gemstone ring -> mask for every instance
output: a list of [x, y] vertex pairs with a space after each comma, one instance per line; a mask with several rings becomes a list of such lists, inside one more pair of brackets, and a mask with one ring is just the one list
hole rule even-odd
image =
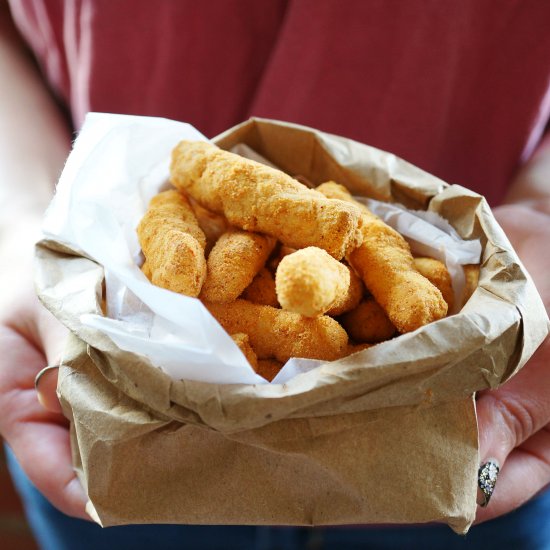
[[485, 507], [488, 505], [494, 490], [500, 469], [498, 462], [494, 459], [490, 459], [483, 464], [482, 464], [478, 471], [478, 485], [483, 497], [480, 506]]

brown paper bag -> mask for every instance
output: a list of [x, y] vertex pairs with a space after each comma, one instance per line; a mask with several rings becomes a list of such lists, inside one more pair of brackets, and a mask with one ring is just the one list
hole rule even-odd
[[532, 282], [482, 197], [459, 186], [451, 186], [390, 154], [341, 138], [300, 126], [255, 118], [223, 133], [214, 141], [226, 150], [238, 143], [245, 143], [289, 174], [304, 176], [315, 185], [332, 178], [350, 188], [355, 194], [401, 203], [411, 208], [432, 210], [447, 219], [464, 239], [480, 238], [483, 250], [479, 287], [459, 313], [355, 355], [322, 366], [280, 385], [212, 384], [186, 380], [174, 381], [138, 354], [118, 349], [108, 337], [80, 323], [83, 313], [101, 314], [103, 267], [58, 242], [46, 239], [38, 245], [36, 280], [40, 299], [72, 332], [59, 377], [58, 392], [66, 415], [71, 421], [71, 438], [75, 467], [90, 500], [89, 511], [103, 526], [134, 523], [327, 525], [445, 521], [457, 532], [465, 532], [475, 517], [478, 458], [474, 392], [503, 383], [523, 365], [548, 333], [548, 317]]

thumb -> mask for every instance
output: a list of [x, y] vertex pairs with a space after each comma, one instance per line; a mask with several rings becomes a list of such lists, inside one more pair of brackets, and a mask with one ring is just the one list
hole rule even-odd
[[43, 305], [37, 302], [36, 325], [36, 329], [45, 355], [49, 365], [58, 364], [62, 358], [69, 332]]
[[52, 314], [39, 304], [39, 310], [37, 314], [37, 330], [47, 362], [47, 367], [39, 372], [35, 380], [35, 385], [39, 401], [45, 409], [52, 412], [61, 413], [61, 407], [56, 393], [59, 367], [62, 361], [67, 339], [69, 332]]
[[494, 458], [502, 470], [506, 468], [505, 463], [510, 453], [546, 425], [550, 418], [550, 369], [546, 367], [550, 349], [550, 340], [547, 339], [521, 371], [498, 389], [482, 392], [476, 403], [478, 421], [480, 457], [482, 465]]

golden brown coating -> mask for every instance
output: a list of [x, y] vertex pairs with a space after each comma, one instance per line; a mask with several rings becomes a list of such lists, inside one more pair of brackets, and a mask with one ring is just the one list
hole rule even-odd
[[243, 333], [236, 333], [231, 335], [231, 337], [239, 348], [249, 363], [255, 371], [257, 371], [258, 365], [258, 360], [256, 354], [252, 348], [250, 344], [249, 338], [247, 334]]
[[360, 210], [355, 205], [335, 200], [329, 200], [319, 192], [312, 190], [280, 171], [222, 150], [209, 143], [182, 141], [173, 149], [171, 168], [171, 180], [175, 187], [187, 193], [209, 210], [225, 216], [229, 223], [246, 230], [272, 235], [288, 246], [299, 248], [310, 246], [319, 246], [337, 259], [341, 259], [347, 251], [357, 246], [361, 240], [359, 228], [361, 221]]
[[279, 372], [283, 366], [283, 364], [275, 359], [258, 359], [258, 365], [256, 369], [257, 374], [258, 374], [267, 380], [271, 382]]
[[[368, 244], [359, 248], [350, 255], [350, 263], [360, 274], [367, 287], [386, 312], [388, 316], [401, 333], [411, 332], [431, 322], [445, 317], [447, 310], [447, 305], [439, 290], [425, 278], [413, 269], [413, 264], [409, 262], [410, 250], [398, 247], [398, 239], [379, 240], [376, 234], [376, 229], [366, 236]], [[387, 230], [382, 231], [387, 234]]]
[[204, 255], [205, 237], [199, 226], [187, 199], [177, 191], [171, 190], [159, 194], [152, 199], [148, 209], [137, 228], [138, 237], [146, 262], [151, 281], [155, 285], [196, 298], [200, 293], [206, 274], [206, 261]]
[[310, 319], [297, 314], [268, 306], [251, 303], [245, 300], [239, 299], [234, 302], [227, 304], [204, 303], [211, 313], [229, 334], [241, 332], [248, 334], [251, 345], [259, 359], [274, 358], [284, 363], [292, 357], [309, 358], [329, 361], [338, 359], [346, 353], [348, 340], [347, 334], [337, 321], [327, 316]]
[[277, 297], [282, 308], [309, 317], [318, 317], [334, 307], [340, 307], [346, 300], [350, 285], [350, 271], [348, 267], [336, 260], [325, 251], [316, 247], [307, 247], [285, 256], [279, 264], [275, 278]]
[[327, 311], [327, 315], [333, 316], [337, 316], [354, 309], [359, 305], [365, 293], [365, 288], [363, 283], [356, 273], [348, 266], [344, 266], [349, 270], [350, 276], [350, 285], [344, 299], [334, 305]]
[[206, 238], [205, 253], [207, 256], [219, 237], [229, 229], [229, 225], [227, 221], [224, 217], [214, 213], [204, 208], [197, 202], [192, 199], [189, 201], [197, 219], [198, 223]]
[[[316, 189], [318, 191], [328, 198], [341, 200], [348, 202], [354, 200], [352, 195], [346, 187], [333, 181], [328, 181], [317, 186]], [[362, 204], [361, 206], [362, 210], [364, 207]]]
[[410, 332], [422, 326], [445, 316], [447, 312], [447, 304], [439, 290], [416, 270], [408, 244], [400, 234], [373, 214], [365, 207], [356, 201], [344, 187], [333, 182], [320, 185], [317, 189], [330, 197], [347, 197], [349, 201], [354, 202], [362, 207], [363, 217], [362, 229], [363, 243], [346, 256], [350, 264], [358, 274], [377, 301], [400, 332]]
[[428, 257], [419, 257], [414, 259], [415, 266], [419, 273], [425, 277], [435, 286], [439, 289], [448, 306], [448, 310], [452, 309], [454, 302], [454, 295], [451, 277], [444, 263], [438, 260]]
[[151, 270], [146, 260], [142, 265], [141, 270], [146, 277], [151, 281], [152, 275]]
[[478, 264], [467, 264], [463, 266], [465, 278], [465, 287], [462, 300], [463, 304], [467, 302], [475, 290], [478, 286], [479, 281], [480, 265]]
[[294, 253], [297, 249], [282, 245], [281, 244], [276, 252], [269, 261], [268, 266], [274, 275], [280, 262], [283, 258], [289, 254]]
[[240, 297], [253, 303], [267, 305], [278, 308], [279, 304], [276, 293], [274, 277], [268, 269], [264, 267], [258, 273], [249, 286], [248, 286]]
[[164, 232], [170, 229], [176, 229], [184, 233], [187, 233], [194, 237], [203, 249], [206, 243], [205, 235], [200, 228], [196, 217], [186, 196], [175, 190], [169, 190], [160, 193], [153, 197], [150, 202], [146, 213], [137, 228], [139, 240], [143, 250], [148, 247], [151, 240], [154, 239], [158, 232]]
[[263, 268], [275, 244], [275, 240], [271, 237], [236, 229], [232, 229], [223, 234], [216, 243], [209, 254], [207, 262], [207, 275], [202, 289], [201, 298], [211, 302], [224, 303], [234, 301], [250, 284], [259, 271]]
[[353, 310], [343, 315], [340, 319], [340, 321], [352, 339], [357, 342], [374, 344], [391, 338], [396, 332], [396, 328], [389, 319], [384, 311], [374, 299], [371, 297], [363, 301]]

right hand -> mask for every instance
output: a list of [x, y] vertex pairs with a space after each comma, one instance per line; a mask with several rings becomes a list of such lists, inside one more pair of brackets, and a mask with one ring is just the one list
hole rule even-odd
[[[41, 305], [35, 294], [30, 280], [20, 286], [20, 291], [9, 290], [12, 295], [11, 303], [0, 310], [0, 420], [0, 434], [11, 448], [24, 472], [43, 495], [57, 508], [68, 515], [90, 520], [85, 511], [87, 498], [72, 466], [68, 422], [61, 413], [61, 408], [55, 392], [57, 383], [57, 369], [49, 371], [41, 378], [39, 386], [40, 394], [35, 390], [34, 381], [38, 372], [48, 365], [59, 365], [67, 334], [67, 330]], [[31, 273], [29, 268], [18, 273]]]

